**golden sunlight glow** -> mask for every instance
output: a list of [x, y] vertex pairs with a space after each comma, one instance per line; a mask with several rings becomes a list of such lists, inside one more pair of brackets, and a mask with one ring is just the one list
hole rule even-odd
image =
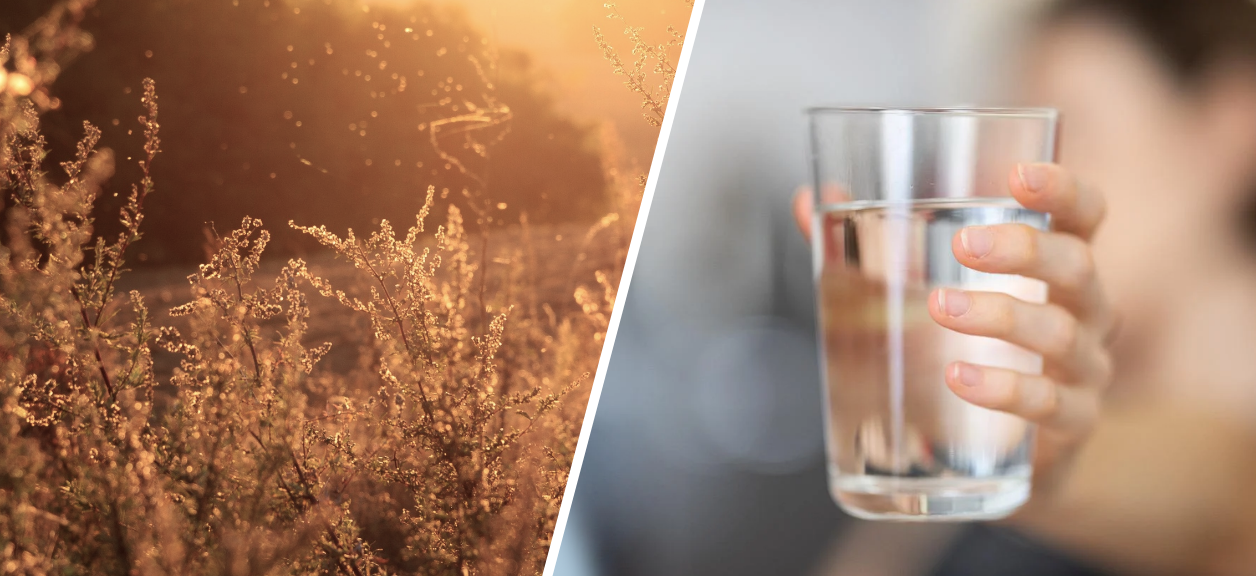
[[[564, 111], [585, 122], [608, 121], [622, 139], [628, 156], [645, 164], [653, 152], [657, 129], [646, 125], [641, 118], [639, 97], [624, 88], [622, 78], [614, 75], [593, 39], [592, 26], [600, 26], [612, 44], [622, 45], [623, 22], [608, 20], [604, 0], [433, 0], [435, 4], [468, 14], [475, 25], [500, 47], [527, 51], [552, 85], [551, 91]], [[687, 25], [688, 6], [681, 0], [630, 0], [616, 4], [618, 10], [631, 25], [644, 27], [647, 39], [653, 42], [665, 42], [667, 25], [683, 31]], [[424, 0], [367, 0], [365, 5], [411, 6]]]

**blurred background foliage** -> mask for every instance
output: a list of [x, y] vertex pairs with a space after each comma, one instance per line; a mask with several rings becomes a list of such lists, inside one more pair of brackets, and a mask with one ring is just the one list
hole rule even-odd
[[[469, 227], [517, 221], [523, 212], [535, 223], [590, 222], [611, 209], [598, 131], [561, 113], [545, 86], [543, 76], [528, 53], [496, 48], [457, 6], [416, 3], [404, 6], [323, 0], [101, 0], [83, 25], [95, 38], [96, 48], [71, 64], [54, 90], [62, 105], [45, 116], [44, 127], [53, 151], [72, 151], [85, 119], [102, 128], [105, 142], [123, 159], [136, 156], [143, 143], [134, 121], [140, 78], [153, 77], [162, 88], [165, 158], [153, 168], [160, 188], [148, 201], [148, 234], [139, 246], [139, 265], [186, 263], [202, 260], [209, 227], [225, 230], [247, 213], [268, 223], [275, 233], [270, 256], [300, 255], [314, 246], [281, 223], [323, 223], [332, 230], [363, 229], [384, 219], [407, 223], [421, 206], [429, 183], [438, 189], [438, 207], [455, 202], [468, 209]], [[53, 0], [7, 0], [0, 4], [0, 33], [17, 33], [49, 8]], [[111, 184], [97, 209], [112, 215], [128, 191]], [[120, 162], [115, 184], [136, 180], [134, 163]], [[118, 231], [102, 225], [98, 232], [110, 236]], [[433, 140], [432, 121], [442, 128]]]

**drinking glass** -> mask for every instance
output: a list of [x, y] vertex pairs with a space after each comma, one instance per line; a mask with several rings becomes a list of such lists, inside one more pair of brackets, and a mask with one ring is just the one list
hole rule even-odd
[[1020, 223], [1046, 230], [1049, 216], [1023, 208], [1010, 196], [1009, 181], [1018, 163], [1055, 161], [1057, 112], [1049, 109], [937, 109], [815, 108], [809, 110], [814, 188], [813, 248], [826, 412], [826, 442], [830, 490], [837, 503], [850, 514], [867, 519], [932, 520], [994, 519], [1010, 514], [1029, 498], [1035, 427], [1021, 418], [968, 404], [949, 391], [944, 380], [945, 367], [954, 360], [1041, 374], [1042, 356], [1000, 340], [960, 334], [941, 327], [928, 315], [927, 296], [938, 287], [1002, 292], [1030, 302], [1045, 302], [1048, 292], [1043, 282], [1018, 276], [983, 273], [961, 266], [952, 253], [952, 239], [965, 226]]

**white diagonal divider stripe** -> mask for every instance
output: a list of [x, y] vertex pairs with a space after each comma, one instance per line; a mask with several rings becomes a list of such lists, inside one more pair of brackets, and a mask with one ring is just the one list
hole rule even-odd
[[557, 562], [596, 412], [617, 335], [652, 201], [675, 117], [694, 44], [705, 0], [695, 0], [665, 112], [628, 252], [623, 273], [617, 291], [613, 310], [599, 360], [572, 463], [542, 576], [552, 576]]

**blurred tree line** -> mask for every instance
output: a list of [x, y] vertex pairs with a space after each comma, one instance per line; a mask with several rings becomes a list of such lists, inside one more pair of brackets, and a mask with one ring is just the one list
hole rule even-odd
[[[141, 78], [155, 78], [161, 103], [163, 154], [154, 167], [157, 190], [147, 201], [146, 237], [139, 247], [140, 259], [152, 265], [201, 261], [208, 233], [233, 229], [245, 214], [262, 219], [275, 235], [270, 255], [294, 255], [312, 249], [308, 240], [288, 229], [287, 221], [366, 231], [384, 217], [404, 227], [412, 224], [429, 184], [436, 186], [441, 203], [454, 202], [465, 208], [469, 226], [515, 222], [524, 211], [532, 222], [589, 221], [603, 214], [609, 203], [594, 130], [562, 116], [539, 85], [538, 73], [527, 54], [497, 49], [458, 10], [419, 2], [407, 7], [368, 5], [356, 0], [100, 0], [84, 27], [94, 34], [96, 49], [73, 62], [53, 88], [62, 106], [45, 117], [45, 132], [57, 154], [71, 154], [85, 118], [105, 131], [103, 143], [118, 152], [118, 169], [100, 209], [113, 213], [139, 175], [135, 164], [143, 139], [138, 123]], [[54, 0], [4, 0], [0, 2], [0, 34], [19, 31], [52, 6]], [[117, 233], [102, 225], [101, 234]]]

